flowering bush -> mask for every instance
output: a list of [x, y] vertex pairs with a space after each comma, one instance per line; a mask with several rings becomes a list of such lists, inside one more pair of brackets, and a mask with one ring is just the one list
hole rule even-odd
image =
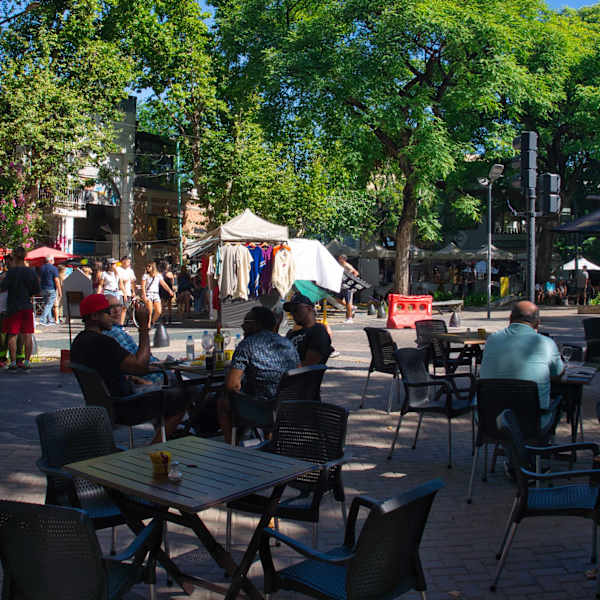
[[13, 248], [21, 245], [27, 248], [33, 247], [34, 243], [33, 231], [35, 230], [37, 218], [33, 213], [33, 203], [27, 199], [23, 191], [19, 189], [23, 179], [21, 166], [10, 162], [8, 167], [0, 172], [0, 238], [2, 246]]

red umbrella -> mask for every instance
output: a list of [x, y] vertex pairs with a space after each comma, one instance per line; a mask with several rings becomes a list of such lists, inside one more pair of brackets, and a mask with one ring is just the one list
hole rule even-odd
[[46, 247], [39, 247], [27, 253], [24, 260], [28, 261], [29, 266], [39, 266], [43, 265], [47, 256], [52, 256], [55, 263], [60, 263], [75, 257], [77, 255], [70, 254], [54, 248]]

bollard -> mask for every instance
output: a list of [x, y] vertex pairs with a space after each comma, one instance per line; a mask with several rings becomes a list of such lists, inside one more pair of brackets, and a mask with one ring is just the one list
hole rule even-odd
[[153, 347], [156, 348], [168, 347], [170, 345], [170, 341], [168, 333], [161, 319], [156, 323], [155, 328], [155, 333], [153, 343]]
[[376, 310], [374, 305], [373, 302], [370, 302], [368, 308], [367, 314], [370, 316], [371, 316], [375, 315], [377, 311]]

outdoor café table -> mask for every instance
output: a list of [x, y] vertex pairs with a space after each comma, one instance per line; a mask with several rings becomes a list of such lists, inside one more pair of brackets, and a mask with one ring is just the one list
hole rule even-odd
[[432, 333], [432, 337], [449, 343], [462, 345], [463, 349], [460, 351], [459, 358], [466, 358], [475, 359], [475, 371], [474, 371], [471, 364], [471, 372], [475, 372], [478, 358], [480, 360], [482, 353], [482, 346], [484, 346], [490, 333], [486, 332], [485, 336], [479, 336], [477, 331], [474, 332], [466, 331], [460, 332]]
[[562, 396], [562, 405], [564, 408], [567, 416], [567, 420], [571, 425], [571, 439], [573, 443], [577, 440], [577, 429], [580, 425], [581, 438], [583, 441], [583, 420], [581, 409], [583, 390], [583, 386], [589, 384], [597, 373], [600, 368], [600, 364], [596, 363], [586, 363], [571, 361], [566, 366], [565, 370], [560, 377], [552, 378], [551, 383], [551, 394], [554, 396], [558, 395]]
[[[138, 516], [141, 505], [130, 498], [138, 498], [151, 504], [142, 504], [146, 515], [150, 510], [158, 517], [192, 529], [218, 565], [233, 578], [227, 592], [220, 586], [182, 573], [164, 553], [159, 554], [159, 561], [188, 594], [191, 590], [189, 584], [202, 586], [224, 594], [227, 599], [236, 598], [241, 587], [251, 599], [261, 599], [262, 595], [246, 575], [258, 549], [261, 534], [274, 514], [286, 484], [302, 474], [318, 469], [318, 465], [279, 455], [240, 447], [233, 447], [222, 442], [194, 437], [186, 437], [150, 446], [140, 447], [67, 465], [66, 469], [76, 475], [103, 485], [120, 508], [127, 522], [135, 532], [141, 525]], [[265, 510], [238, 566], [231, 556], [216, 540], [198, 513], [216, 506], [267, 488], [273, 488]], [[154, 478], [149, 452], [168, 449], [182, 474], [180, 482], [171, 481], [168, 477]]]

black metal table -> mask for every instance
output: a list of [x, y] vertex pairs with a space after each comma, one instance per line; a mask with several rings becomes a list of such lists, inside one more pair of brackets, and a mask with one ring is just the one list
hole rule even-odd
[[[159, 561], [188, 594], [193, 586], [199, 585], [224, 594], [227, 599], [236, 598], [241, 587], [252, 600], [263, 597], [246, 575], [258, 549], [261, 533], [274, 514], [286, 484], [300, 475], [321, 468], [317, 465], [279, 455], [229, 446], [222, 442], [193, 437], [187, 437], [148, 447], [140, 447], [67, 465], [66, 469], [76, 475], [103, 485], [122, 511], [127, 523], [134, 531], [141, 530], [140, 509], [148, 513], [149, 505], [136, 502], [132, 497], [151, 503], [150, 508], [157, 517], [191, 528], [218, 565], [232, 577], [231, 584], [226, 591], [217, 585], [182, 573], [166, 554], [160, 552]], [[266, 509], [238, 566], [231, 556], [216, 540], [198, 514], [205, 509], [240, 498], [250, 493], [273, 487]], [[173, 482], [166, 477], [154, 478], [149, 453], [160, 449], [169, 451], [183, 476], [181, 482]]]

